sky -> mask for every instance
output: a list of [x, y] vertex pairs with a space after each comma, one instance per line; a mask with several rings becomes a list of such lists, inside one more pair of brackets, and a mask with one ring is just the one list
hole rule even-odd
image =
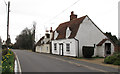
[[[36, 22], [36, 41], [38, 41], [45, 33], [46, 28], [48, 30], [52, 27], [54, 31], [58, 26], [59, 24], [70, 20], [70, 17], [71, 11], [75, 11], [73, 12], [78, 15], [78, 18], [84, 16], [84, 15], [88, 15], [95, 24], [104, 32], [110, 32], [113, 34], [111, 35], [116, 35], [118, 38], [118, 3], [120, 0], [9, 0], [11, 2], [10, 9], [10, 28], [9, 35], [10, 33], [11, 42], [14, 43], [15, 41], [16, 36], [20, 34], [23, 29], [27, 27], [30, 28], [32, 28], [33, 24], [33, 22]], [[8, 0], [4, 0], [0, 0], [0, 35], [2, 39], [2, 40], [6, 40], [7, 32], [7, 14], [5, 2], [8, 2]]]

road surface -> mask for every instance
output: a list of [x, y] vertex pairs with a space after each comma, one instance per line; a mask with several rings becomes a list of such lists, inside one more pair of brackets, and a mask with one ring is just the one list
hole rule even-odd
[[68, 57], [60, 56], [49, 54], [37, 53], [29, 51], [23, 50], [13, 50], [16, 54], [18, 56], [21, 67], [21, 71], [24, 72], [118, 72], [118, 69], [113, 68], [109, 67], [107, 67], [100, 65], [86, 62], [73, 59]]

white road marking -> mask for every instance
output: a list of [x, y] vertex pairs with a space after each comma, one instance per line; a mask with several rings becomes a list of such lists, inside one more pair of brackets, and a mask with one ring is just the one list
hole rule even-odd
[[20, 63], [18, 58], [15, 52], [14, 53], [16, 57], [17, 63], [18, 63], [19, 71], [17, 71], [21, 73], [19, 74], [22, 74]]

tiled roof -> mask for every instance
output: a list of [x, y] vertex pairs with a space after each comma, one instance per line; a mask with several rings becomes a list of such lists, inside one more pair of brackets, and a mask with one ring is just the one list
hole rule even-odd
[[107, 40], [109, 39], [104, 39], [98, 43], [97, 46], [102, 46], [103, 43]]
[[36, 46], [38, 46], [42, 45], [41, 42], [44, 38], [44, 35], [36, 44]]
[[[60, 24], [54, 32], [55, 32], [56, 30], [58, 34], [59, 34], [57, 38], [55, 39], [65, 39], [66, 35], [66, 31], [67, 27], [69, 27], [71, 31], [71, 35], [67, 38], [74, 38], [76, 35], [78, 31], [80, 25], [83, 21], [87, 15], [79, 18], [77, 18], [72, 20], [64, 23]], [[51, 39], [54, 39], [54, 33], [53, 34], [53, 38]]]

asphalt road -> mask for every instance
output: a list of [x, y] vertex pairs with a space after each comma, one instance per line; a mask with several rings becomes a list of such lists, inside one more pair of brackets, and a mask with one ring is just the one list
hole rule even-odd
[[23, 50], [12, 50], [15, 52], [19, 59], [21, 67], [21, 71], [24, 72], [118, 72], [118, 69], [113, 68], [109, 67], [107, 67], [99, 65], [86, 62], [73, 59], [72, 59], [68, 57], [60, 56], [49, 54], [37, 53], [29, 51]]

